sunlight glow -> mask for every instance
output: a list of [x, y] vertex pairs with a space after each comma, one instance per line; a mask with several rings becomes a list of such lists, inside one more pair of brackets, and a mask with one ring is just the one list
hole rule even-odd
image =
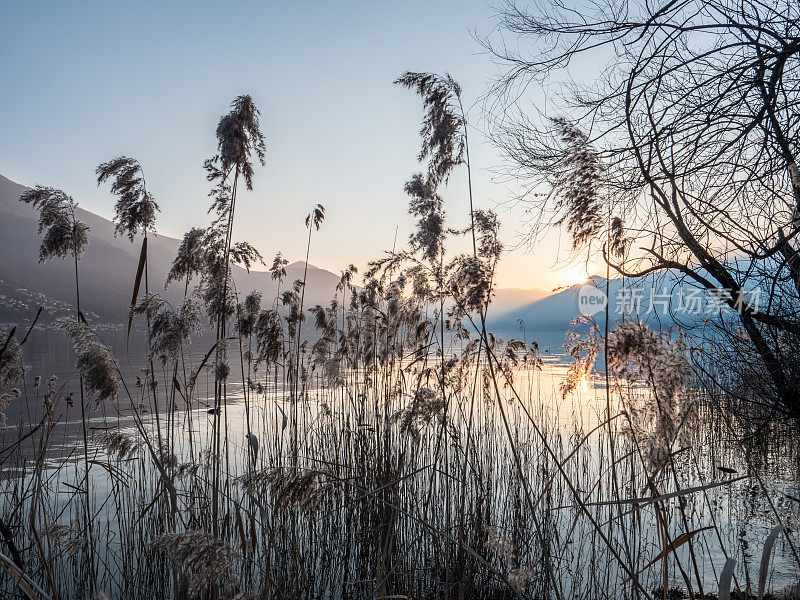
[[578, 387], [582, 392], [587, 392], [587, 393], [591, 391], [593, 386], [589, 381], [588, 376], [585, 372], [581, 377]]
[[570, 264], [553, 270], [558, 279], [560, 287], [570, 287], [576, 285], [583, 284], [589, 278], [589, 274], [596, 271], [594, 263], [587, 264], [581, 262], [576, 264]]

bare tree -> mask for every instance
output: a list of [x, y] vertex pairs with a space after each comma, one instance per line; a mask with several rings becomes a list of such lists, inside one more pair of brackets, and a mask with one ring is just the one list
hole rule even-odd
[[[795, 161], [800, 130], [800, 5], [792, 1], [666, 0], [656, 3], [591, 0], [579, 6], [540, 1], [525, 9], [509, 3], [502, 10], [503, 31], [528, 43], [529, 52], [509, 49], [526, 46], [490, 39], [485, 43], [507, 68], [494, 89], [498, 141], [530, 186], [521, 199], [537, 207], [536, 216], [567, 225], [577, 246], [595, 244], [618, 273], [632, 278], [668, 271], [721, 298], [731, 309], [723, 320], [729, 341], [745, 344], [759, 366], [752, 370], [767, 372], [764, 390], [775, 409], [800, 418], [800, 393], [794, 379], [799, 365], [794, 350], [800, 337], [800, 261], [796, 241], [800, 225], [800, 171]], [[526, 118], [521, 102], [531, 83], [555, 88], [559, 115]], [[588, 79], [583, 76], [598, 59], [610, 65]], [[758, 288], [767, 300], [756, 307], [746, 292]], [[624, 220], [624, 238], [636, 242], [621, 252]]]

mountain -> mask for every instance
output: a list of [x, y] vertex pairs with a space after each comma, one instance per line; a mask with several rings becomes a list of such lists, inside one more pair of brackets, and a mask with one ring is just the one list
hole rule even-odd
[[[39, 264], [38, 255], [41, 237], [37, 232], [38, 213], [30, 206], [20, 202], [19, 197], [27, 188], [0, 175], [0, 276], [0, 320], [28, 320], [35, 314], [38, 305], [43, 305], [50, 318], [57, 315], [59, 307], [67, 311], [75, 301], [74, 271], [70, 262], [55, 259]], [[132, 244], [127, 238], [115, 236], [113, 222], [80, 208], [76, 217], [90, 227], [89, 242], [79, 264], [79, 274], [82, 310], [88, 317], [92, 312], [98, 321], [123, 322], [130, 303], [141, 244], [139, 240]], [[179, 301], [184, 293], [181, 285], [174, 285], [164, 291], [164, 282], [178, 248], [179, 240], [156, 234], [148, 239], [149, 283], [151, 292], [163, 294], [169, 301]], [[331, 272], [309, 265], [305, 302], [306, 306], [329, 303], [340, 277]], [[267, 300], [273, 298], [278, 286], [267, 271], [248, 271], [234, 266], [234, 280], [242, 295], [259, 289]], [[304, 262], [300, 261], [288, 265], [284, 288], [303, 277]]]
[[545, 330], [549, 331], [564, 330], [568, 328], [571, 321], [580, 315], [578, 300], [578, 293], [581, 286], [577, 285], [553, 294], [533, 301], [522, 306], [518, 306], [504, 312], [492, 307], [487, 317], [487, 321], [490, 327], [502, 330], [512, 330], [518, 328], [518, 321], [522, 320], [528, 330]]
[[[688, 281], [679, 279], [675, 273], [664, 272], [649, 275], [636, 280], [618, 278], [609, 280], [598, 276], [591, 277], [583, 284], [575, 285], [559, 292], [505, 312], [496, 311], [489, 314], [488, 323], [494, 328], [502, 330], [516, 329], [518, 320], [522, 320], [528, 330], [564, 330], [570, 327], [570, 322], [582, 315], [581, 306], [585, 307], [585, 312], [593, 314], [596, 323], [603, 323], [605, 319], [604, 301], [608, 312], [611, 325], [622, 318], [622, 314], [631, 315], [655, 328], [667, 328], [677, 323], [687, 325], [699, 323], [704, 317], [719, 314], [720, 306], [712, 295], [699, 289]], [[745, 294], [747, 301], [758, 303], [759, 296], [755, 291]]]

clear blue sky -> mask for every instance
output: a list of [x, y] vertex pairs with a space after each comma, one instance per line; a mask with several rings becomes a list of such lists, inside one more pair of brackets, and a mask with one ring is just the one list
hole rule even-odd
[[[236, 238], [254, 243], [269, 260], [279, 249], [292, 261], [304, 257], [303, 219], [313, 204], [322, 202], [329, 214], [312, 248], [311, 262], [337, 272], [351, 262], [361, 266], [391, 247], [398, 226], [398, 244], [403, 244], [412, 226], [402, 185], [416, 169], [420, 100], [391, 82], [405, 70], [451, 72], [463, 85], [468, 103], [482, 95], [496, 68], [471, 34], [487, 35], [496, 25], [493, 8], [483, 0], [441, 3], [430, 0], [405, 2], [278, 3], [266, 2], [78, 2], [5, 3], [0, 13], [0, 173], [24, 185], [42, 184], [65, 189], [87, 209], [111, 218], [113, 200], [94, 184], [95, 165], [122, 153], [139, 159], [161, 207], [158, 231], [178, 238], [188, 228], [207, 222], [207, 188], [201, 162], [215, 153], [215, 124], [234, 96], [250, 92], [260, 109], [268, 145], [267, 166], [257, 171], [254, 191], [237, 204]], [[531, 255], [518, 251], [507, 256], [499, 278], [501, 287], [550, 288], [576, 277], [576, 267], [554, 270], [557, 236], [552, 236]], [[493, 183], [491, 170], [502, 159], [479, 132], [485, 129], [478, 106], [469, 114], [476, 126], [472, 140], [478, 207], [491, 208], [511, 194], [506, 184]], [[464, 226], [467, 216], [464, 178], [455, 176], [445, 193], [452, 227]], [[516, 214], [500, 211], [506, 242], [514, 244]]]

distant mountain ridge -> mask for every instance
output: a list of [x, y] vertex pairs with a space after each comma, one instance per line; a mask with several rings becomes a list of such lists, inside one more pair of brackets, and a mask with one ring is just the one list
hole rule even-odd
[[[56, 259], [39, 264], [38, 257], [41, 236], [37, 232], [38, 213], [31, 207], [19, 201], [19, 197], [28, 188], [0, 175], [0, 316], [0, 320], [26, 321], [33, 317], [39, 305], [45, 305], [45, 312], [57, 316], [69, 310], [75, 301], [74, 271], [70, 262]], [[84, 314], [95, 313], [100, 321], [119, 323], [126, 319], [141, 247], [139, 238], [132, 244], [127, 238], [114, 235], [114, 222], [79, 208], [76, 216], [90, 227], [89, 242], [79, 264], [81, 301]], [[165, 290], [164, 282], [177, 252], [180, 240], [162, 235], [153, 235], [148, 240], [149, 288], [152, 293], [159, 293], [171, 302], [181, 301], [184, 287], [176, 283]], [[317, 304], [326, 305], [334, 298], [340, 277], [332, 272], [309, 264], [305, 297], [306, 308]], [[270, 304], [279, 290], [269, 271], [248, 271], [235, 266], [233, 270], [235, 283], [241, 295], [256, 290], [262, 293], [265, 304]], [[545, 290], [508, 288], [496, 290], [492, 309], [499, 312], [513, 311], [547, 295]], [[304, 261], [296, 261], [289, 264], [281, 290], [288, 289], [294, 281], [303, 278]], [[61, 307], [61, 311], [51, 311], [51, 307]], [[40, 299], [39, 294], [45, 294], [46, 300]]]
[[[27, 188], [0, 175], [0, 276], [4, 290], [24, 289], [44, 294], [51, 300], [71, 304], [75, 302], [74, 272], [70, 262], [56, 259], [39, 264], [38, 256], [41, 237], [37, 232], [38, 214], [33, 208], [19, 201], [19, 197]], [[81, 303], [85, 313], [96, 312], [100, 320], [111, 322], [123, 322], [130, 303], [141, 244], [139, 240], [132, 244], [127, 238], [115, 236], [113, 222], [80, 208], [76, 216], [90, 227], [89, 242], [79, 264]], [[177, 252], [179, 240], [164, 235], [154, 235], [148, 240], [149, 280], [150, 292], [163, 294], [170, 301], [179, 301], [184, 293], [182, 285], [173, 285], [164, 290], [164, 282]], [[339, 276], [309, 264], [305, 305], [327, 304], [334, 296]], [[277, 293], [277, 283], [267, 271], [248, 271], [234, 266], [234, 279], [237, 287], [243, 295], [257, 289], [263, 293], [266, 302]], [[303, 277], [304, 262], [297, 261], [287, 266], [283, 289]], [[29, 303], [32, 318], [36, 310], [35, 301]]]
[[[593, 316], [597, 323], [605, 322], [605, 311], [609, 310], [609, 320], [612, 325], [626, 315], [645, 322], [655, 329], [671, 327], [676, 324], [696, 325], [705, 318], [719, 313], [721, 305], [715, 302], [712, 295], [694, 285], [688, 280], [682, 281], [675, 273], [665, 271], [636, 279], [606, 279], [599, 276], [591, 276], [584, 284], [578, 284], [546, 297], [508, 311], [490, 310], [487, 320], [491, 327], [502, 330], [517, 329], [520, 319], [528, 330], [545, 330], [552, 331], [569, 329], [571, 322], [582, 315], [580, 305], [582, 296], [600, 293], [599, 297], [607, 296], [606, 309], [597, 311]], [[759, 302], [755, 295], [747, 300]], [[733, 310], [725, 306], [724, 311]]]

